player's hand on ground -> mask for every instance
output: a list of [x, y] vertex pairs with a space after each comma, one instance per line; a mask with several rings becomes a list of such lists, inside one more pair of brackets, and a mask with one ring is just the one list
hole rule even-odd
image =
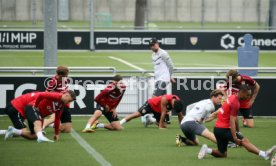
[[176, 83], [176, 80], [173, 78], [171, 78], [171, 82], [174, 83]]
[[59, 139], [59, 135], [55, 135], [54, 137], [54, 141], [56, 141], [56, 143]]
[[234, 139], [235, 143], [240, 146], [242, 145], [242, 140], [240, 139], [236, 139], [238, 138]]
[[168, 128], [160, 127], [158, 128], [162, 130], [166, 129]]

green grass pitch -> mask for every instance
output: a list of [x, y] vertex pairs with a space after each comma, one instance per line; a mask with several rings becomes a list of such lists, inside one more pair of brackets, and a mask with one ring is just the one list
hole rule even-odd
[[[167, 130], [160, 130], [155, 126], [144, 127], [140, 121], [140, 119], [134, 120], [124, 125], [125, 129], [119, 132], [114, 132], [101, 129], [97, 129], [95, 133], [80, 133], [87, 121], [88, 117], [73, 117], [74, 128], [82, 138], [108, 161], [115, 166], [145, 166], [158, 165], [162, 166], [173, 165], [177, 166], [182, 165], [197, 166], [202, 165], [206, 166], [221, 165], [225, 166], [236, 165], [253, 165], [264, 166], [269, 165], [269, 161], [266, 161], [256, 155], [250, 154], [243, 148], [228, 149], [228, 158], [224, 159], [218, 159], [208, 156], [202, 160], [197, 160], [197, 153], [201, 147], [176, 147], [175, 142], [175, 135], [182, 132], [180, 131], [176, 117]], [[95, 159], [84, 150], [70, 134], [63, 133], [60, 137], [60, 141], [56, 143], [43, 143], [39, 144], [34, 141], [25, 140], [22, 138], [12, 138], [4, 142], [2, 135], [0, 138], [0, 162], [1, 166], [26, 165], [32, 166], [33, 165], [45, 166], [54, 165], [64, 166], [69, 165], [93, 166], [98, 164]], [[242, 133], [261, 149], [266, 149], [275, 143], [276, 135], [274, 131], [276, 127], [275, 119], [256, 119], [256, 128], [252, 129], [244, 128], [241, 129]], [[0, 127], [5, 128], [11, 124], [7, 117], [0, 117]], [[215, 149], [216, 145], [205, 139], [199, 137], [200, 143], [206, 143]], [[47, 137], [52, 138], [54, 130], [47, 127]], [[211, 131], [213, 129], [214, 121], [206, 124]], [[103, 116], [100, 121], [107, 122]]]
[[[144, 69], [150, 70], [154, 69], [151, 60], [151, 51], [150, 51], [136, 52], [120, 52], [116, 51], [100, 52], [91, 52], [87, 51], [81, 52], [59, 51], [58, 54], [58, 64], [68, 66], [94, 67], [101, 66], [112, 66], [119, 70], [136, 70], [124, 64], [114, 60], [110, 59], [109, 56], [113, 56], [127, 61], [135, 65]], [[237, 60], [237, 52], [188, 52], [168, 51], [171, 56], [174, 63], [176, 67], [232, 67], [238, 65]], [[28, 52], [28, 51], [21, 52], [7, 51], [0, 51], [0, 66], [5, 67], [14, 66], [43, 66], [43, 52], [41, 51]], [[261, 52], [259, 59], [259, 67], [276, 67], [276, 59], [275, 52]]]
[[[185, 147], [179, 148], [175, 146], [175, 134], [181, 133], [175, 118], [167, 130], [160, 130], [153, 126], [146, 128], [143, 127], [139, 120], [132, 121], [124, 126], [125, 130], [121, 132], [112, 132], [100, 129], [95, 132], [97, 133], [88, 134], [80, 132], [86, 124], [88, 117], [73, 117], [73, 127], [80, 135], [84, 139], [104, 157], [108, 161], [115, 166], [145, 166], [158, 165], [162, 166], [197, 165], [211, 166], [218, 165], [228, 166], [233, 165], [269, 165], [269, 161], [265, 161], [259, 157], [249, 153], [244, 148], [230, 149], [229, 150], [227, 159], [216, 159], [209, 156], [205, 159], [201, 161], [196, 158], [200, 147]], [[4, 143], [3, 136], [0, 136], [0, 166], [27, 165], [31, 166], [35, 165], [44, 166], [54, 165], [63, 166], [71, 165], [92, 166], [98, 165], [95, 159], [88, 154], [76, 141], [70, 134], [61, 134], [59, 142], [51, 144], [45, 143], [39, 144], [34, 141], [29, 141], [22, 138], [13, 138]], [[58, 64], [68, 66], [81, 66], [85, 67], [102, 66], [112, 66], [119, 70], [136, 70], [124, 64], [109, 58], [110, 55], [127, 61], [143, 69], [152, 70], [153, 66], [151, 62], [151, 51], [135, 52], [80, 52], [58, 51]], [[235, 52], [183, 52], [169, 51], [169, 52], [176, 67], [230, 67], [237, 66], [237, 56]], [[262, 149], [266, 149], [275, 144], [276, 136], [275, 132], [276, 124], [276, 119], [256, 119], [256, 128], [252, 129], [242, 128], [241, 131], [255, 144]], [[0, 51], [0, 67], [33, 66], [43, 66], [43, 51], [38, 51], [31, 52], [27, 51], [17, 52], [11, 51]], [[275, 52], [260, 52], [259, 66], [264, 67], [276, 67], [276, 59]], [[0, 117], [0, 129], [6, 129], [11, 123], [7, 117]], [[216, 146], [212, 143], [199, 137], [200, 143], [206, 143], [212, 147]], [[52, 139], [53, 133], [53, 129], [47, 129], [47, 136]], [[214, 122], [208, 123], [208, 128], [212, 130]], [[106, 123], [104, 116], [100, 119]]]

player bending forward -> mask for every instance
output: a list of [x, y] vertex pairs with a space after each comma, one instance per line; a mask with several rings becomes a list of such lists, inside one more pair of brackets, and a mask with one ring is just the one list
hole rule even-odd
[[242, 146], [247, 150], [252, 153], [258, 155], [266, 160], [270, 159], [272, 154], [276, 149], [275, 144], [273, 147], [266, 151], [259, 150], [256, 146], [251, 143], [247, 138], [243, 137], [239, 131], [238, 118], [238, 112], [240, 108], [240, 101], [248, 99], [251, 95], [251, 91], [247, 85], [242, 85], [238, 88], [240, 89], [237, 95], [230, 95], [219, 110], [218, 114], [218, 118], [215, 124], [214, 133], [217, 141], [217, 145], [218, 149], [217, 150], [209, 148], [206, 144], [202, 146], [198, 155], [198, 159], [203, 159], [206, 154], [210, 154], [215, 157], [227, 157], [227, 146], [229, 141], [235, 142], [237, 145]]
[[[251, 95], [247, 100], [244, 100], [240, 102], [240, 112], [243, 116], [243, 124], [245, 127], [252, 128], [254, 127], [254, 123], [252, 110], [252, 106], [257, 96], [260, 89], [260, 86], [255, 80], [248, 76], [244, 75], [240, 75], [237, 70], [229, 70], [226, 75], [228, 83], [227, 82], [227, 87], [226, 85], [228, 95], [234, 94], [238, 92], [240, 88], [239, 87], [243, 84], [245, 84], [249, 86], [253, 93]], [[232, 80], [232, 84], [231, 82]]]
[[[56, 70], [56, 75], [53, 76], [49, 82], [46, 88], [46, 91], [49, 92], [56, 92], [63, 93], [68, 91], [68, 83], [67, 78], [69, 73], [69, 69], [66, 67], [62, 66], [58, 66]], [[72, 128], [72, 121], [70, 109], [70, 105], [68, 103], [63, 109], [60, 120], [61, 122], [60, 127], [60, 131], [66, 133], [70, 133]], [[49, 119], [45, 119], [44, 121], [43, 128], [44, 129], [49, 126], [54, 127], [55, 114], [52, 114]]]
[[[65, 105], [75, 100], [76, 96], [73, 91], [69, 91], [65, 93], [47, 92], [34, 92], [26, 94], [12, 100], [10, 104], [7, 106], [6, 111], [14, 126], [15, 127], [9, 126], [9, 127], [5, 134], [5, 140], [15, 135], [23, 137], [27, 139], [36, 139], [37, 137], [37, 142], [53, 142], [44, 136], [42, 133], [43, 118], [55, 113], [55, 130], [54, 141], [58, 141], [59, 137], [60, 115], [61, 117], [62, 110]], [[30, 131], [28, 131], [25, 123], [24, 122], [25, 119], [27, 119]]]
[[135, 112], [121, 120], [120, 123], [122, 125], [132, 119], [137, 118], [146, 114], [153, 113], [154, 117], [156, 120], [156, 124], [158, 125], [160, 129], [167, 128], [167, 124], [165, 121], [165, 116], [169, 111], [173, 110], [178, 113], [178, 117], [179, 123], [180, 123], [183, 117], [182, 111], [183, 107], [183, 105], [179, 97], [175, 95], [164, 95], [162, 96], [154, 97], [147, 100], [147, 102], [136, 112]]
[[[120, 102], [125, 92], [126, 86], [124, 85], [122, 81], [122, 77], [120, 75], [116, 75], [113, 79], [113, 82], [108, 85], [95, 99], [96, 103], [97, 103], [96, 110], [93, 116], [89, 119], [87, 124], [83, 132], [89, 133], [90, 132], [94, 132], [94, 129], [99, 128], [105, 128], [111, 130], [121, 130], [123, 129], [120, 123], [117, 115], [116, 108]], [[96, 124], [97, 121], [102, 115], [103, 114], [111, 124], [106, 124], [100, 123]]]
[[184, 144], [189, 145], [198, 145], [199, 143], [195, 135], [199, 135], [204, 137], [210, 140], [215, 143], [216, 143], [216, 139], [213, 133], [209, 131], [206, 127], [202, 125], [202, 123], [212, 121], [215, 117], [216, 119], [217, 111], [215, 113], [215, 106], [221, 105], [221, 101], [223, 96], [223, 92], [219, 90], [215, 90], [210, 93], [210, 99], [201, 100], [201, 101], [192, 104], [188, 106], [187, 107], [185, 116], [181, 122], [181, 126], [180, 127], [182, 131], [186, 137], [177, 134], [176, 137], [176, 145], [179, 146], [183, 146]]

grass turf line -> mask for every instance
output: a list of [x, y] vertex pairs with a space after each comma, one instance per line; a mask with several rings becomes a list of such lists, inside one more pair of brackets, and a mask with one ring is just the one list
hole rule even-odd
[[[170, 125], [168, 130], [160, 130], [155, 126], [144, 128], [139, 119], [130, 122], [125, 125], [124, 131], [118, 132], [113, 132], [102, 129], [98, 129], [94, 134], [80, 133], [87, 121], [89, 117], [73, 117], [73, 125], [78, 134], [83, 138], [110, 162], [114, 166], [130, 165], [134, 166], [143, 165], [159, 165], [163, 166], [172, 165], [188, 165], [196, 166], [203, 165], [207, 166], [220, 165], [228, 166], [233, 165], [256, 165], [260, 166], [269, 164], [270, 163], [255, 155], [248, 153], [244, 148], [228, 149], [228, 159], [217, 159], [210, 156], [203, 160], [197, 160], [197, 154], [201, 147], [184, 147], [180, 148], [175, 146], [175, 134], [182, 133], [178, 126], [176, 117], [173, 119], [173, 123]], [[59, 143], [50, 144], [38, 144], [34, 141], [28, 141], [21, 138], [15, 138], [11, 139], [6, 142], [0, 140], [0, 161], [1, 165], [15, 165], [19, 163], [23, 165], [39, 165], [43, 166], [56, 165], [97, 165], [97, 162], [90, 157], [76, 142], [69, 134], [61, 134]], [[275, 143], [276, 135], [274, 131], [276, 126], [275, 119], [259, 119], [255, 119], [256, 128], [252, 129], [245, 128], [241, 128], [241, 132], [260, 148], [266, 150]], [[0, 128], [6, 128], [10, 123], [7, 117], [0, 117]], [[199, 137], [200, 143], [206, 143], [212, 147], [216, 147], [216, 145], [205, 139]], [[47, 130], [47, 137], [52, 138], [54, 130], [49, 128]], [[212, 132], [214, 122], [206, 124]], [[107, 122], [103, 116], [100, 121]]]

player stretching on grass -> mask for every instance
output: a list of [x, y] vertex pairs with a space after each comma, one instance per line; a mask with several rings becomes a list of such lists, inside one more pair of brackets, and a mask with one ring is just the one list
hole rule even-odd
[[120, 122], [122, 125], [132, 119], [137, 118], [144, 115], [149, 113], [153, 113], [156, 120], [156, 124], [158, 125], [160, 129], [167, 128], [167, 123], [165, 120], [165, 115], [171, 110], [173, 110], [178, 113], [178, 117], [179, 123], [180, 123], [183, 117], [182, 111], [183, 107], [183, 105], [178, 96], [174, 95], [162, 95], [164, 96], [154, 97], [152, 98], [147, 100], [147, 102], [136, 112], [135, 112], [121, 120]]
[[[89, 119], [87, 124], [83, 132], [89, 133], [90, 132], [94, 132], [94, 129], [99, 128], [105, 128], [111, 130], [121, 130], [122, 128], [117, 115], [116, 108], [120, 102], [125, 92], [126, 87], [123, 83], [122, 81], [122, 77], [120, 75], [116, 75], [113, 79], [113, 82], [108, 85], [95, 99], [95, 100], [97, 104], [96, 109], [93, 116]], [[102, 114], [106, 117], [110, 124], [104, 124], [102, 123], [96, 124], [98, 119], [102, 116]]]
[[[255, 100], [260, 89], [260, 86], [255, 80], [248, 76], [244, 75], [240, 75], [237, 71], [238, 70], [229, 70], [227, 74], [226, 75], [228, 83], [227, 84], [227, 91], [228, 95], [234, 94], [238, 92], [240, 88], [239, 87], [243, 84], [244, 84], [248, 85], [253, 92], [249, 99], [241, 101], [240, 106], [240, 111], [243, 116], [244, 120], [243, 121], [243, 125], [246, 127], [252, 128], [254, 127], [254, 123], [252, 111], [252, 106]], [[232, 79], [232, 83], [231, 85], [231, 81]]]
[[199, 143], [195, 135], [199, 135], [204, 137], [210, 140], [216, 144], [216, 140], [214, 134], [208, 130], [205, 126], [202, 125], [202, 123], [212, 121], [215, 117], [216, 119], [217, 112], [215, 112], [215, 106], [221, 105], [221, 101], [223, 96], [223, 92], [219, 90], [215, 90], [210, 93], [210, 99], [201, 100], [201, 101], [192, 104], [188, 106], [187, 107], [185, 116], [181, 122], [181, 126], [180, 127], [182, 131], [186, 137], [181, 136], [177, 134], [176, 137], [176, 145], [179, 146], [183, 146], [184, 144], [189, 145], [198, 145]]
[[[73, 91], [69, 91], [65, 93], [47, 92], [34, 92], [26, 94], [12, 100], [5, 110], [8, 115], [13, 123], [14, 127], [10, 126], [6, 132], [5, 136], [5, 140], [15, 135], [21, 136], [28, 139], [36, 139], [37, 137], [37, 142], [53, 142], [45, 137], [42, 133], [42, 128], [43, 118], [55, 113], [55, 131], [54, 140], [58, 142], [59, 136], [60, 117], [64, 106], [69, 103], [75, 100], [76, 95]], [[25, 123], [24, 122], [25, 119], [27, 119], [30, 131], [28, 131]]]
[[209, 148], [205, 143], [202, 147], [198, 155], [198, 159], [203, 159], [206, 154], [210, 154], [215, 157], [227, 157], [227, 146], [229, 141], [235, 142], [237, 145], [242, 146], [248, 151], [257, 155], [267, 160], [271, 157], [272, 153], [276, 150], [276, 146], [274, 146], [268, 150], [264, 151], [260, 150], [251, 143], [247, 138], [243, 137], [239, 130], [238, 117], [238, 113], [240, 106], [240, 101], [248, 99], [251, 95], [251, 91], [247, 85], [241, 85], [238, 94], [229, 96], [222, 106], [219, 110], [218, 114], [218, 118], [215, 124], [214, 133], [217, 141], [217, 145], [218, 149], [216, 150]]
[[[56, 71], [56, 75], [52, 77], [52, 78], [49, 82], [46, 88], [46, 91], [51, 92], [59, 92], [59, 93], [68, 91], [68, 84], [67, 79], [69, 71], [70, 70], [66, 67], [62, 66], [58, 66]], [[67, 104], [64, 108], [62, 112], [60, 120], [61, 120], [60, 131], [63, 132], [67, 133], [71, 132], [72, 125], [71, 114], [69, 106], [69, 104]], [[43, 128], [45, 128], [49, 126], [54, 127], [55, 114], [52, 114], [49, 119], [45, 119]]]

